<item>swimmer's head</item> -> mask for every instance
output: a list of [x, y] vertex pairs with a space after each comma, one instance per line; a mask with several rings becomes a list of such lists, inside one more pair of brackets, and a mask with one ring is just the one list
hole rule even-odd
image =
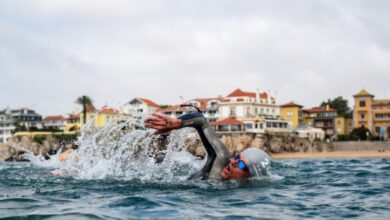
[[268, 174], [269, 165], [271, 161], [269, 156], [263, 151], [257, 148], [252, 147], [245, 150], [236, 156], [234, 158], [223, 170], [221, 175], [223, 179], [227, 180], [232, 179], [238, 179], [250, 177], [255, 177], [264, 176]]

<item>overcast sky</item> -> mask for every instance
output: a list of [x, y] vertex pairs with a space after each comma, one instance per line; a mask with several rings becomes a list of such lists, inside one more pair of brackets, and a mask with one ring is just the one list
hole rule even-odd
[[326, 99], [342, 96], [351, 100], [353, 94], [364, 88], [379, 98], [390, 98], [390, 1], [360, 0], [306, 0], [264, 1], [196, 0], [157, 1], [97, 0], [32, 0], [28, 1], [0, 0], [0, 109], [7, 107], [16, 108], [24, 106], [31, 107], [45, 115], [64, 114], [74, 110], [76, 98], [82, 95], [90, 95], [98, 108], [106, 104], [117, 107], [135, 97], [149, 98], [160, 104], [178, 104], [181, 95], [185, 99], [205, 97], [225, 96], [237, 88], [249, 91], [271, 91], [280, 105], [292, 100], [306, 107], [316, 106]]

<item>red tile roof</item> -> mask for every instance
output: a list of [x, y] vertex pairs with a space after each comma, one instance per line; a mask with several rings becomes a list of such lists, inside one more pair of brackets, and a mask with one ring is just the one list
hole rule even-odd
[[59, 120], [65, 120], [65, 118], [64, 117], [60, 115], [61, 116], [47, 116], [43, 119], [44, 121]]
[[315, 108], [307, 109], [303, 109], [304, 112], [311, 113], [329, 112], [337, 112], [336, 110], [331, 108], [327, 109], [324, 107], [313, 107]]
[[295, 103], [292, 101], [286, 104], [280, 106], [282, 107], [297, 107], [301, 108], [304, 106]]
[[244, 124], [243, 122], [233, 118], [229, 118], [221, 120], [220, 120], [213, 123], [215, 125], [239, 125]]
[[[226, 97], [240, 97], [245, 96], [249, 97], [256, 98], [256, 93], [254, 92], [249, 92], [243, 91], [239, 88], [235, 90]], [[260, 92], [260, 98], [262, 99], [266, 99], [268, 98], [268, 94], [266, 92], [262, 92], [261, 94]]]
[[150, 99], [142, 98], [136, 98], [138, 99], [145, 103], [149, 106], [155, 107], [159, 107], [159, 105], [151, 100]]
[[104, 114], [109, 114], [114, 115], [119, 114], [119, 111], [113, 108], [107, 107], [109, 106], [104, 106], [103, 108], [99, 110], [99, 113]]

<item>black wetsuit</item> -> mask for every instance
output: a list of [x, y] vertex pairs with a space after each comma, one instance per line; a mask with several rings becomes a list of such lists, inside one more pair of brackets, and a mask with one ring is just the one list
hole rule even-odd
[[202, 113], [198, 112], [194, 112], [192, 113], [188, 113], [178, 118], [182, 120], [183, 127], [192, 127], [196, 129], [199, 135], [207, 153], [207, 160], [203, 168], [198, 172], [192, 175], [190, 179], [198, 178], [205, 179], [209, 178], [212, 179], [221, 179], [221, 173], [223, 169], [229, 162], [229, 153], [226, 147], [218, 138], [212, 126], [203, 115]]

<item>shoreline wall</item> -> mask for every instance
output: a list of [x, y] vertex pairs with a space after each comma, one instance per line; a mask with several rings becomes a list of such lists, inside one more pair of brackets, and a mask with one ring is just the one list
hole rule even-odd
[[347, 141], [343, 142], [335, 142], [331, 143], [333, 151], [368, 151], [372, 150], [375, 151], [386, 150], [390, 150], [390, 141]]

